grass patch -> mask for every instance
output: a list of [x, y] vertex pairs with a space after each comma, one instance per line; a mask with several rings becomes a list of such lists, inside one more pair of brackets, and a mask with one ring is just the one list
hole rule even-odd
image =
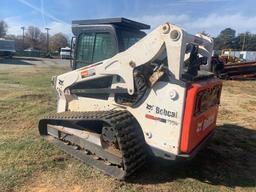
[[32, 77], [26, 76], [22, 76], [16, 79], [16, 81], [23, 85], [27, 86], [31, 88], [41, 88], [39, 89], [46, 88], [50, 88], [51, 86], [51, 76], [45, 75], [41, 76], [43, 75], [35, 75]]
[[24, 182], [29, 179], [34, 172], [41, 171], [46, 171], [59, 165], [53, 159], [60, 155], [60, 152], [52, 146], [47, 143], [41, 139], [30, 134], [30, 135], [21, 136], [17, 138], [8, 139], [0, 144], [0, 171], [1, 169], [0, 176], [1, 180], [0, 181], [0, 191], [6, 191]]
[[[5, 89], [10, 89], [10, 96], [0, 101], [0, 181], [0, 191], [9, 191], [29, 180], [35, 173], [47, 171], [53, 169], [58, 169], [63, 168], [63, 161], [56, 161], [62, 153], [57, 149], [40, 138], [37, 132], [37, 121], [38, 117], [44, 114], [55, 110], [56, 103], [54, 91], [50, 85], [50, 79], [54, 72], [49, 69], [41, 70], [45, 72], [37, 74], [39, 70], [33, 70], [29, 68], [26, 70], [20, 71], [14, 70], [11, 72], [5, 72], [0, 74], [0, 84], [5, 85]], [[11, 85], [18, 84], [21, 86], [17, 89]]]
[[89, 178], [95, 178], [95, 179], [100, 176], [101, 172], [92, 168], [93, 167], [86, 166], [83, 164], [81, 164], [77, 166], [74, 171], [75, 175], [76, 176], [80, 179], [78, 180], [82, 179], [80, 180], [85, 180]]

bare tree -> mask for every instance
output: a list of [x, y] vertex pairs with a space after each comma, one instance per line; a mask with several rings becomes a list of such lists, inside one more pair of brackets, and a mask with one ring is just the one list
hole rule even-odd
[[43, 51], [47, 51], [47, 40], [46, 33], [41, 33], [39, 37], [39, 43], [37, 47], [39, 49]]
[[61, 33], [58, 33], [54, 35], [50, 38], [49, 47], [50, 47], [50, 51], [59, 51], [60, 49], [60, 48], [68, 46], [68, 41], [65, 35]]
[[29, 44], [31, 48], [38, 49], [40, 48], [40, 42], [42, 35], [42, 33], [39, 28], [38, 28], [34, 26], [29, 26], [25, 35], [25, 38], [26, 40]]
[[17, 50], [21, 50], [25, 49], [30, 48], [30, 46], [27, 40], [25, 38], [24, 45], [23, 43], [23, 39], [22, 35], [17, 35], [16, 37], [15, 35], [16, 49]]
[[6, 37], [4, 36], [6, 35], [8, 28], [8, 26], [6, 22], [2, 20], [1, 22], [0, 20], [0, 38]]

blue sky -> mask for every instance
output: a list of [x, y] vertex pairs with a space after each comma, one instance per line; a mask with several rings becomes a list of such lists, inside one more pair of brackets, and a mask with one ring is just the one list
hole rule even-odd
[[17, 35], [22, 33], [20, 27], [32, 25], [37, 26], [43, 31], [45, 27], [51, 27], [50, 33], [53, 34], [58, 32], [62, 32], [71, 36], [71, 21], [78, 19], [86, 19], [110, 17], [125, 17], [150, 24], [153, 28], [164, 22], [168, 21], [181, 26], [190, 33], [205, 31], [215, 37], [223, 28], [230, 27], [239, 32], [249, 31], [256, 34], [256, 13], [255, 9], [256, 5], [256, 0], [184, 0], [1, 0], [0, 13], [0, 20], [4, 20], [8, 23], [9, 27], [8, 33]]

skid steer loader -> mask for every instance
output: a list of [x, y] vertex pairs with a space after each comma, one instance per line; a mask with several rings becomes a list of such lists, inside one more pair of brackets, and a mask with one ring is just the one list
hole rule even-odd
[[221, 81], [214, 77], [214, 75], [206, 70], [210, 64], [213, 45], [213, 40], [209, 37], [201, 34], [191, 35], [179, 27], [170, 23], [164, 23], [146, 35], [142, 30], [149, 29], [148, 25], [122, 18], [114, 18], [112, 19], [88, 20], [72, 21], [72, 30], [75, 36], [72, 66], [73, 70], [58, 76], [53, 77], [52, 81], [57, 93], [57, 112], [44, 117], [39, 122], [39, 131], [42, 136], [71, 155], [92, 166], [118, 179], [125, 179], [145, 163], [147, 155], [152, 155], [169, 160], [193, 157], [198, 151], [212, 136], [216, 127], [216, 121], [222, 85]]

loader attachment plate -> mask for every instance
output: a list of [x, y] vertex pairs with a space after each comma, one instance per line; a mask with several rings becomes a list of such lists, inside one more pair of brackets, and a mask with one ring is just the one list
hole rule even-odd
[[[123, 110], [121, 111], [108, 111], [86, 112], [69, 112], [55, 113], [43, 118], [39, 122], [39, 129], [40, 135], [72, 156], [91, 166], [96, 168], [109, 175], [121, 180], [125, 179], [144, 164], [146, 155], [144, 146], [145, 142], [136, 121], [132, 115], [128, 112]], [[93, 130], [95, 129], [82, 128], [80, 123], [77, 127], [78, 122], [83, 123], [83, 126], [92, 121], [98, 123], [96, 122], [109, 126], [115, 130], [118, 143], [118, 147], [115, 148], [110, 146], [106, 147], [106, 143], [102, 142], [102, 134]]]

